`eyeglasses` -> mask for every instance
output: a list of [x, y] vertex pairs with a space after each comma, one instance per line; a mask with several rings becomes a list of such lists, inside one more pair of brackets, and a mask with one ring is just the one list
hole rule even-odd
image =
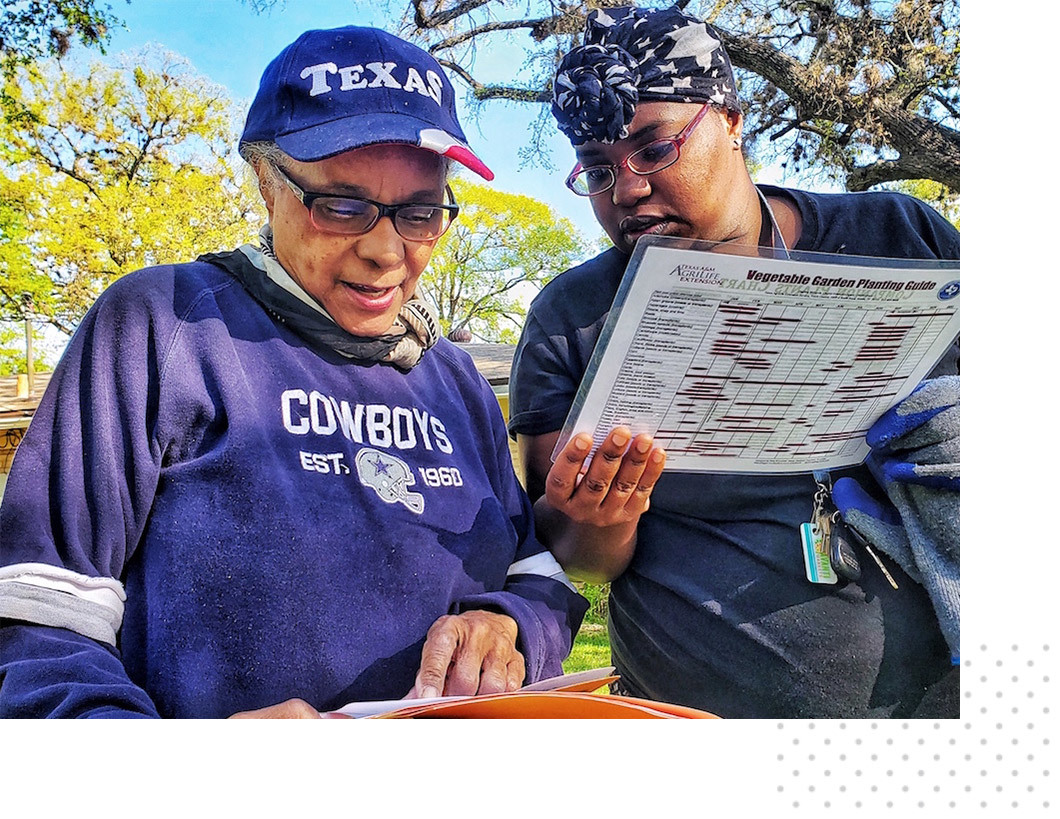
[[619, 169], [625, 167], [635, 174], [645, 176], [664, 170], [678, 161], [681, 147], [711, 107], [709, 103], [704, 105], [692, 120], [674, 137], [656, 140], [632, 152], [617, 165], [605, 164], [583, 168], [579, 162], [566, 179], [566, 186], [579, 196], [594, 196], [609, 190], [616, 184]]
[[[388, 205], [367, 199], [307, 191], [300, 187], [282, 168], [270, 162], [280, 177], [309, 211], [312, 224], [319, 230], [338, 234], [355, 235], [370, 232], [382, 217], [390, 218], [399, 236], [410, 241], [428, 241], [442, 236], [460, 211], [457, 204], [402, 204]], [[446, 193], [451, 203], [454, 199], [451, 189], [446, 185]]]

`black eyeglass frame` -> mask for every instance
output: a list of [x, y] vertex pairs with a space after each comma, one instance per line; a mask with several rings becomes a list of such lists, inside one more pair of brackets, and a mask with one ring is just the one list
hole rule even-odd
[[[341, 235], [361, 235], [371, 232], [383, 217], [389, 218], [400, 236], [409, 241], [433, 241], [445, 234], [459, 214], [459, 207], [455, 202], [455, 197], [449, 185], [445, 186], [446, 194], [453, 204], [428, 203], [401, 203], [389, 205], [361, 197], [344, 196], [338, 194], [305, 190], [292, 179], [287, 172], [273, 161], [268, 162], [292, 192], [307, 209], [314, 227], [323, 232]], [[318, 225], [312, 206], [315, 202], [322, 199], [352, 201], [369, 204], [377, 210], [376, 214], [367, 227], [356, 231], [337, 231]], [[436, 208], [449, 213], [449, 219], [441, 231], [435, 235], [426, 237], [409, 237], [403, 233], [396, 216], [403, 210], [409, 208]]]
[[[675, 136], [655, 140], [631, 152], [618, 164], [603, 164], [583, 167], [580, 162], [576, 164], [565, 180], [566, 186], [578, 196], [587, 197], [596, 196], [611, 190], [617, 182], [618, 170], [625, 167], [638, 176], [647, 176], [664, 170], [674, 165], [680, 158], [680, 150], [709, 110], [714, 107], [712, 103], [706, 103], [681, 131]], [[674, 148], [673, 159], [665, 164], [648, 170], [638, 170], [631, 161], [639, 155], [653, 148], [666, 143], [672, 144]], [[610, 175], [610, 181], [606, 186], [594, 191], [589, 191], [587, 184], [584, 192], [576, 187], [576, 179], [587, 171], [607, 170]]]

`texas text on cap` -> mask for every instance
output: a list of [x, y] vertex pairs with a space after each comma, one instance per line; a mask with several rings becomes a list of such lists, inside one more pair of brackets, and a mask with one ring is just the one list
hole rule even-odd
[[456, 115], [454, 89], [437, 61], [421, 49], [378, 29], [351, 26], [328, 30], [306, 31], [267, 66], [249, 112], [239, 146], [249, 142], [272, 141], [295, 160], [318, 161], [355, 148], [384, 143], [411, 144], [456, 160], [490, 181], [495, 176], [469, 148]]

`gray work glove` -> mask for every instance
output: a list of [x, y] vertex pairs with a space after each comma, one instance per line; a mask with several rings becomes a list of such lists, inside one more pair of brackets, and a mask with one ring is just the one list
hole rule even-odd
[[893, 505], [881, 505], [850, 477], [837, 480], [831, 493], [844, 521], [871, 543], [896, 561], [910, 576], [928, 590], [945, 639], [955, 660], [959, 657], [960, 584], [960, 542], [959, 499], [960, 495], [959, 376], [944, 376], [922, 382], [912, 394], [884, 414], [869, 430], [866, 440], [872, 449], [867, 464]]

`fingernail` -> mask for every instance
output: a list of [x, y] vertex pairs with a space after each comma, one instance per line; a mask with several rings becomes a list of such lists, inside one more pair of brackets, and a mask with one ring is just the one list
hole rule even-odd
[[620, 447], [625, 446], [629, 441], [629, 436], [625, 433], [617, 432], [612, 434], [611, 439], [613, 444]]
[[641, 454], [646, 454], [651, 449], [652, 443], [651, 439], [645, 438], [636, 440], [635, 449]]
[[661, 449], [656, 449], [652, 454], [651, 459], [654, 463], [658, 463], [662, 462], [665, 458], [665, 451]]
[[429, 698], [436, 698], [439, 696], [438, 692], [436, 688], [432, 686], [425, 686], [422, 690], [421, 688], [420, 698], [428, 699]]
[[586, 436], [579, 435], [574, 440], [574, 445], [577, 450], [582, 452], [587, 451], [590, 447], [590, 439]]

